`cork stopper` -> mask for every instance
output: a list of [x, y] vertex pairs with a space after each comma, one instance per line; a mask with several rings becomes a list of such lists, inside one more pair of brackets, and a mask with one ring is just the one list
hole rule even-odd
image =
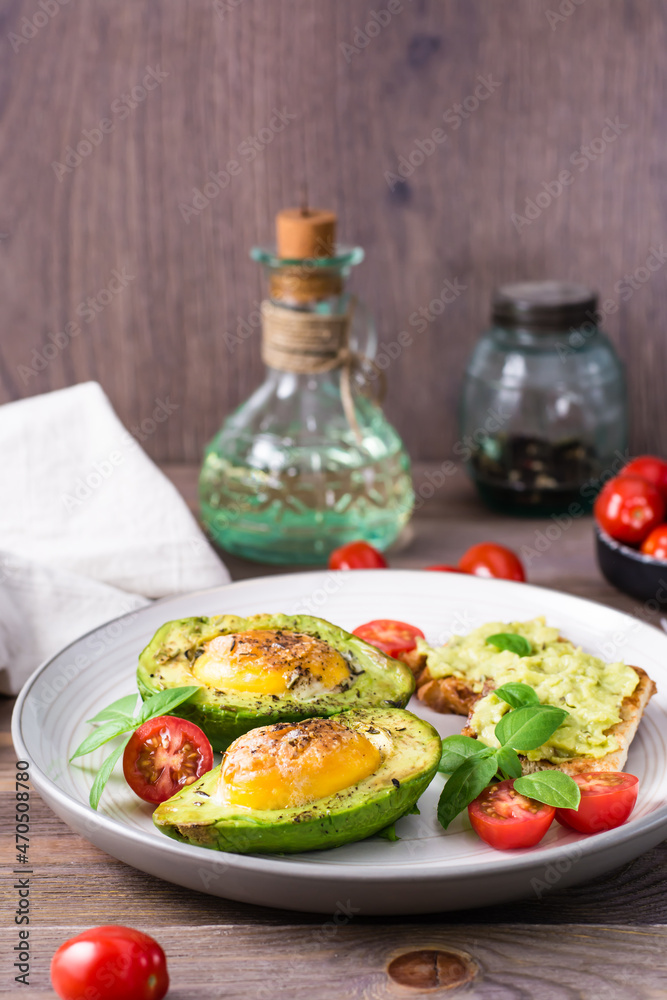
[[282, 209], [276, 216], [277, 253], [280, 258], [287, 259], [322, 258], [335, 256], [337, 218], [335, 213], [327, 210], [303, 207]]
[[326, 265], [308, 263], [315, 259], [324, 260], [335, 256], [337, 214], [328, 210], [304, 207], [283, 209], [276, 215], [277, 254], [279, 258], [300, 262], [282, 267], [270, 276], [270, 293], [273, 300], [300, 305], [340, 294], [343, 286], [341, 274], [336, 268], [329, 269]]

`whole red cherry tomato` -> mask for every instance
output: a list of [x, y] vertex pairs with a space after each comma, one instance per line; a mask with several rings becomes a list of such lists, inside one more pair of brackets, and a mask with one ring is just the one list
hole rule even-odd
[[426, 571], [434, 571], [445, 572], [458, 573], [460, 574], [466, 572], [460, 568], [445, 564], [439, 564], [426, 567], [425, 568]]
[[590, 772], [573, 776], [580, 788], [581, 798], [578, 809], [557, 809], [555, 818], [562, 824], [588, 834], [613, 829], [623, 824], [629, 817], [636, 803], [638, 792], [638, 777], [624, 772]]
[[192, 722], [173, 716], [157, 716], [142, 724], [132, 735], [125, 749], [123, 757], [123, 769], [126, 780], [134, 792], [146, 802], [159, 803], [165, 801], [186, 785], [190, 784], [213, 767], [213, 753], [211, 745], [205, 733]]
[[51, 964], [51, 979], [54, 989], [61, 1000], [81, 1000], [85, 997], [93, 997], [98, 1000], [161, 1000], [166, 995], [169, 985], [165, 953], [154, 939], [140, 931], [122, 926], [103, 926], [90, 929], [68, 940], [56, 951]]
[[616, 540], [630, 544], [640, 543], [663, 521], [665, 513], [665, 502], [656, 486], [637, 476], [627, 476], [623, 474], [612, 479], [605, 485], [595, 501], [594, 510], [595, 518], [604, 531]]
[[333, 551], [329, 556], [328, 565], [331, 570], [342, 570], [376, 568], [387, 568], [388, 564], [383, 555], [371, 545], [363, 540], [359, 540], [347, 544]]
[[417, 638], [424, 638], [424, 633], [419, 628], [403, 622], [394, 620], [373, 620], [354, 629], [353, 634], [363, 639], [391, 657], [397, 658], [406, 653], [415, 649]]
[[514, 552], [498, 544], [486, 542], [472, 546], [461, 558], [459, 562], [459, 568], [464, 572], [483, 577], [499, 578], [521, 582], [526, 581], [525, 572], [521, 562]]
[[641, 548], [642, 553], [658, 560], [667, 561], [667, 524], [662, 524], [652, 530], [642, 543]]
[[665, 500], [667, 500], [667, 461], [654, 456], [646, 455], [635, 458], [622, 469], [621, 475], [639, 476], [656, 486]]
[[513, 780], [506, 780], [488, 786], [468, 807], [469, 818], [473, 828], [484, 841], [492, 847], [501, 850], [527, 848], [536, 845], [546, 833], [554, 818], [556, 809], [522, 795], [514, 789]]

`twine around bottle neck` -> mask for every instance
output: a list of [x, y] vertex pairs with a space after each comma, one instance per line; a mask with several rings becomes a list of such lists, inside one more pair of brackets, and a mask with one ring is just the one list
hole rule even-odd
[[325, 314], [297, 311], [278, 306], [266, 299], [262, 304], [262, 359], [271, 368], [302, 375], [318, 375], [341, 369], [340, 387], [343, 409], [347, 420], [360, 444], [363, 436], [356, 416], [351, 381], [355, 375], [361, 374], [367, 386], [377, 382], [375, 399], [380, 406], [386, 392], [384, 374], [370, 357], [350, 350], [349, 341], [352, 318], [356, 302], [352, 297], [347, 312], [340, 314]]

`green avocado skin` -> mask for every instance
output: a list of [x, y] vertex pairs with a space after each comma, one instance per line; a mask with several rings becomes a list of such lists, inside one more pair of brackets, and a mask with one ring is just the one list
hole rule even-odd
[[440, 735], [429, 723], [404, 710], [390, 708], [347, 712], [337, 716], [336, 721], [364, 732], [368, 725], [385, 732], [383, 738], [388, 735], [392, 749], [375, 774], [356, 785], [308, 805], [281, 810], [246, 810], [215, 801], [215, 791], [220, 770], [219, 766], [157, 807], [152, 819], [160, 831], [178, 841], [202, 847], [234, 853], [289, 853], [332, 848], [370, 837], [410, 812], [437, 772], [442, 746]]
[[322, 619], [302, 615], [290, 616], [278, 615], [254, 615], [246, 618], [230, 615], [181, 619], [164, 624], [140, 655], [137, 673], [137, 684], [143, 700], [164, 689], [200, 683], [190, 671], [193, 650], [219, 635], [253, 629], [277, 629], [306, 633], [326, 641], [353, 661], [360, 671], [347, 691], [326, 693], [303, 701], [290, 694], [283, 697], [220, 691], [204, 686], [187, 702], [171, 713], [194, 722], [205, 732], [215, 750], [223, 751], [237, 738], [251, 729], [284, 721], [293, 722], [312, 717], [329, 717], [351, 709], [373, 707], [405, 707], [415, 688], [414, 676], [406, 665], [385, 655], [359, 638]]

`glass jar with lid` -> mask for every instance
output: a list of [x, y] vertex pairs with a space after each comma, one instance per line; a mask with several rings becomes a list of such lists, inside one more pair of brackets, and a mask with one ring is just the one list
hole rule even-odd
[[493, 299], [492, 325], [477, 344], [466, 370], [461, 403], [461, 447], [469, 472], [483, 500], [494, 508], [508, 513], [543, 515], [562, 513], [577, 504], [579, 510], [591, 509], [603, 472], [620, 468], [627, 446], [627, 403], [624, 371], [612, 345], [598, 323], [596, 294], [582, 285], [554, 281], [513, 283], [498, 288]]

